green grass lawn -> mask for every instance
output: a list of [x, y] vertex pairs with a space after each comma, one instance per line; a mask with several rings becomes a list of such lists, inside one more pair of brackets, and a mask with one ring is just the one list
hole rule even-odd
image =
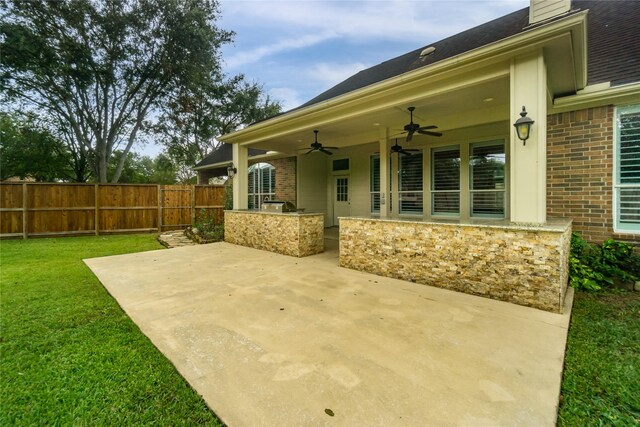
[[640, 425], [640, 292], [612, 292], [597, 294], [576, 292], [565, 360], [565, 369], [562, 385], [562, 403], [559, 413], [558, 426], [627, 426]]
[[158, 249], [162, 248], [152, 235], [128, 235], [122, 236], [16, 240], [0, 242], [0, 425], [222, 425], [170, 363], [140, 331], [110, 296], [81, 259], [87, 258]]

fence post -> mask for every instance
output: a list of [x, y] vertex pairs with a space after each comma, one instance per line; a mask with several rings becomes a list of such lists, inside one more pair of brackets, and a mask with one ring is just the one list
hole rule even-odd
[[162, 231], [162, 207], [163, 203], [162, 194], [162, 186], [158, 184], [158, 232], [161, 233]]
[[27, 220], [28, 222], [28, 190], [27, 183], [23, 183], [23, 215], [22, 217], [23, 239], [27, 239], [28, 229]]
[[195, 185], [191, 185], [191, 193], [190, 191], [191, 196], [190, 205], [191, 205], [190, 210], [190, 217], [191, 225], [193, 226], [195, 222], [196, 218], [196, 198], [195, 194], [196, 190], [196, 186]]
[[100, 218], [99, 211], [99, 184], [95, 184], [94, 196], [95, 216], [94, 222], [95, 226], [95, 235], [98, 236], [99, 234], [99, 216]]

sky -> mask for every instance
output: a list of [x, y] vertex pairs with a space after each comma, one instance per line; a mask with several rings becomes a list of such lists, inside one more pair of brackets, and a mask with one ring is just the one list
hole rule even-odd
[[[248, 80], [260, 83], [271, 98], [280, 101], [285, 111], [300, 105], [359, 71], [512, 12], [528, 6], [529, 0], [358, 0], [313, 1], [309, 0], [220, 0], [220, 18], [217, 24], [220, 28], [235, 32], [234, 42], [222, 48], [223, 70], [228, 75], [244, 74]], [[161, 151], [160, 147], [147, 145], [142, 152], [148, 155], [154, 155]]]

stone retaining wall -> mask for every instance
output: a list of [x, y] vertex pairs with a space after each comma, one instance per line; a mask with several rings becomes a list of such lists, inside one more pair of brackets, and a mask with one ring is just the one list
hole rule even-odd
[[380, 275], [492, 298], [555, 312], [562, 312], [568, 277], [568, 261], [570, 246], [571, 226], [569, 221], [558, 227], [527, 227], [467, 225], [352, 218], [340, 218], [340, 246], [339, 265], [345, 267]]
[[225, 242], [297, 257], [302, 257], [324, 252], [324, 216], [320, 214], [285, 214], [245, 211], [225, 211]]

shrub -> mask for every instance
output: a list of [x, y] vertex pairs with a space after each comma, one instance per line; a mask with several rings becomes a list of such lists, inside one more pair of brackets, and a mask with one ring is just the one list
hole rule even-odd
[[191, 230], [191, 232], [194, 236], [199, 237], [198, 241], [209, 242], [224, 241], [224, 224], [218, 224], [213, 213], [209, 213], [204, 209], [202, 209], [197, 217]]
[[570, 285], [575, 288], [590, 291], [597, 291], [605, 287], [610, 287], [617, 281], [626, 282], [638, 280], [640, 269], [640, 258], [631, 245], [610, 239], [599, 245], [587, 242], [577, 233], [573, 233], [571, 239], [570, 270]]

